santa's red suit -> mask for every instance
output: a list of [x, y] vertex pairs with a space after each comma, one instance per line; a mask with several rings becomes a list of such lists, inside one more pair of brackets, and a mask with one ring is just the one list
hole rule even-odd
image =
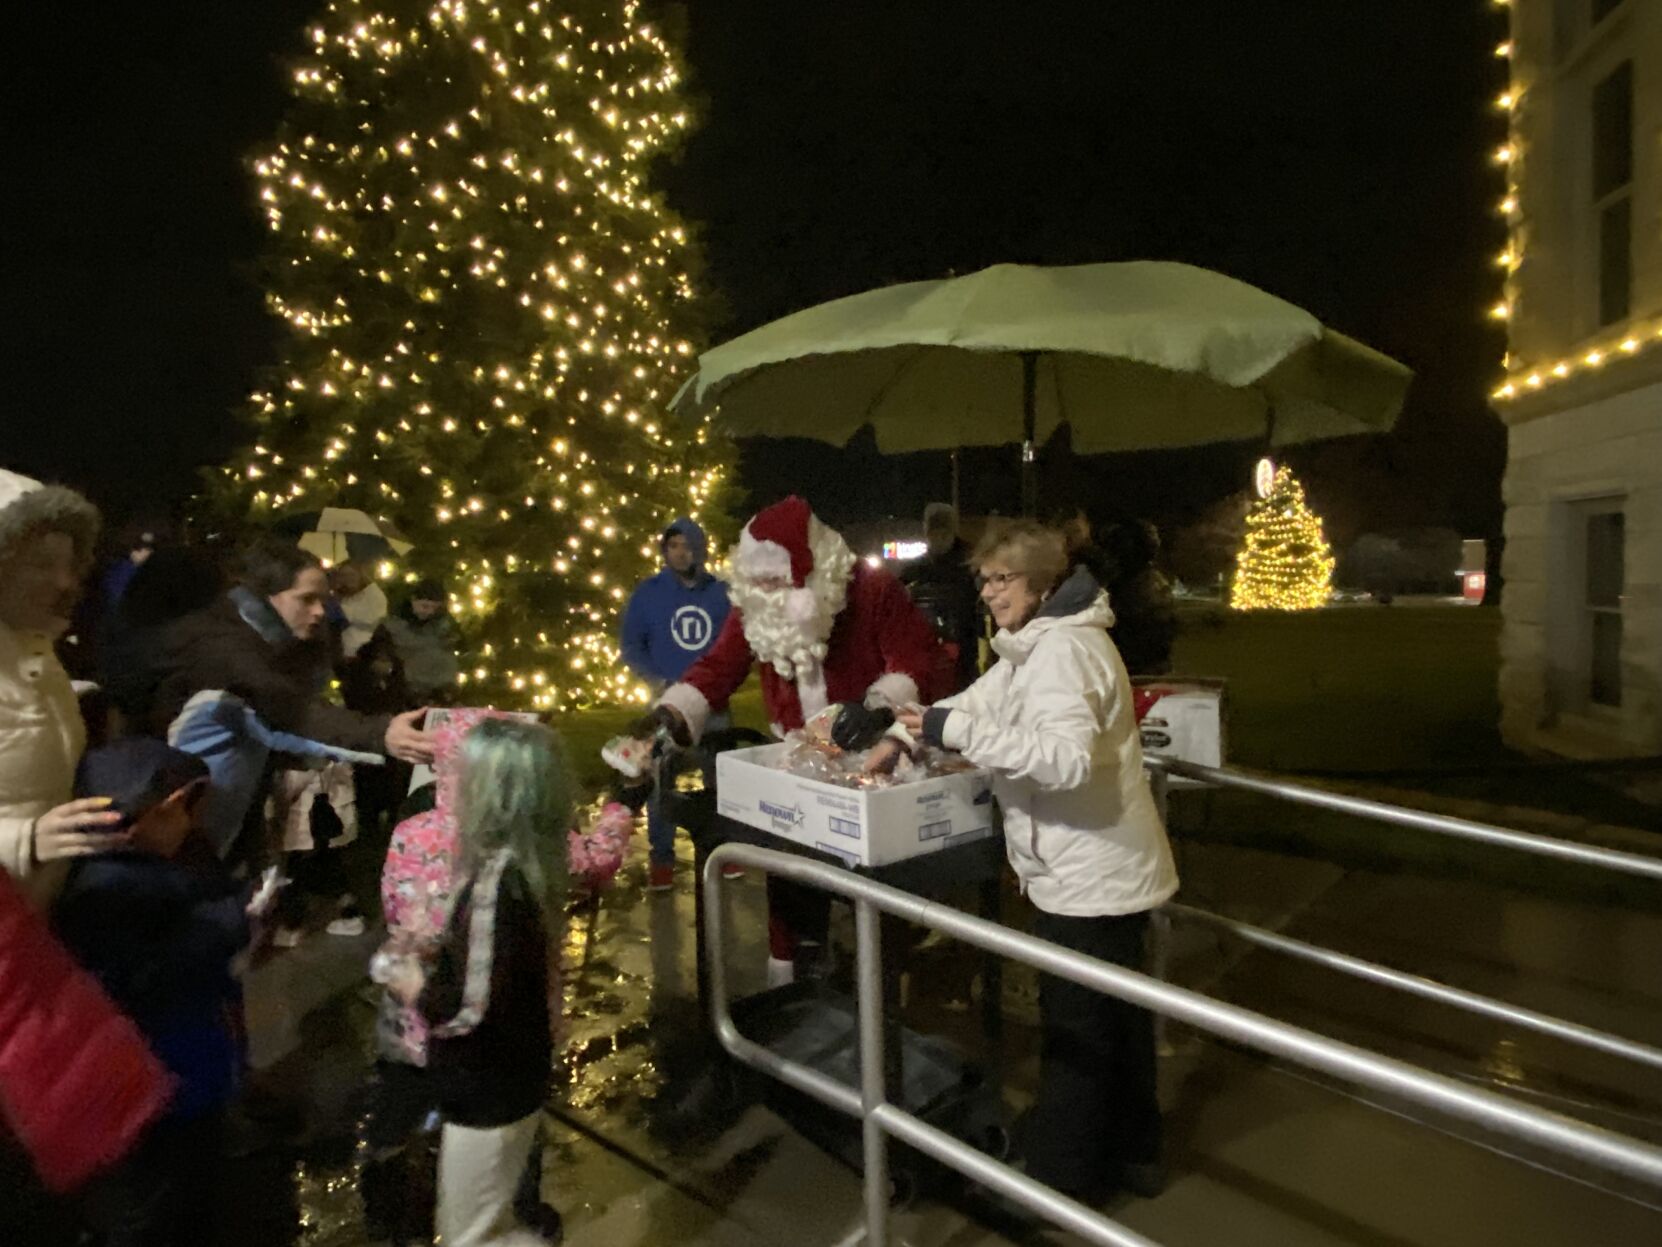
[[[680, 713], [696, 742], [711, 712], [722, 710], [759, 661], [765, 709], [777, 736], [796, 728], [828, 705], [851, 702], [893, 709], [929, 702], [951, 691], [952, 659], [896, 577], [858, 561], [840, 535], [820, 522], [804, 500], [793, 496], [758, 513], [747, 525], [732, 557], [730, 596], [734, 607], [714, 645], [658, 701]], [[775, 903], [769, 943], [775, 959], [789, 959], [797, 942]], [[770, 899], [777, 901], [779, 890], [770, 885]]]
[[894, 708], [933, 701], [942, 678], [950, 679], [949, 658], [934, 632], [896, 577], [856, 560], [839, 534], [823, 525], [802, 499], [793, 496], [758, 513], [747, 525], [732, 559], [732, 609], [715, 643], [659, 700], [681, 713], [696, 741], [711, 711], [721, 711], [760, 659], [764, 703], [775, 732], [782, 735], [830, 704], [853, 701]]
[[[799, 676], [787, 679], [770, 663], [760, 673], [764, 704], [776, 735], [802, 727], [806, 720], [829, 704], [855, 701], [898, 708], [915, 703], [929, 704], [941, 648], [933, 631], [895, 576], [860, 562], [854, 567], [845, 605], [831, 631], [822, 668], [823, 682], [811, 682], [805, 690]], [[710, 712], [724, 709], [730, 696], [746, 681], [757, 659], [745, 635], [742, 611], [731, 611], [714, 645], [685, 673], [681, 683], [666, 691], [662, 701], [681, 711], [696, 737]]]

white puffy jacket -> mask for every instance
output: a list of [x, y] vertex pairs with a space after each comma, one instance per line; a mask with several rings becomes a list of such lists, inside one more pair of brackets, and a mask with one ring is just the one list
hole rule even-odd
[[[20, 633], [0, 622], [0, 865], [38, 902], [49, 902], [63, 881], [68, 862], [37, 865], [33, 859], [33, 822], [38, 816], [71, 799], [74, 775], [86, 738], [75, 693], [46, 636]], [[0, 469], [0, 552], [6, 552], [29, 533], [44, 528], [69, 534], [80, 559], [89, 561], [98, 530], [98, 512], [79, 494]]]
[[71, 684], [45, 636], [22, 635], [0, 624], [0, 864], [38, 903], [48, 903], [61, 884], [68, 862], [39, 865], [33, 861], [32, 824], [38, 816], [71, 799], [75, 770], [85, 743], [84, 726]]
[[1017, 632], [1000, 631], [992, 646], [1002, 660], [964, 692], [938, 703], [925, 718], [926, 736], [990, 770], [1002, 814], [1009, 860], [1031, 902], [1047, 912], [1072, 916], [1121, 915], [1155, 908], [1176, 893], [1178, 882], [1170, 847], [1147, 783], [1127, 672], [1105, 629], [1114, 621], [1106, 595], [1082, 569], [1065, 582], [1034, 618]]

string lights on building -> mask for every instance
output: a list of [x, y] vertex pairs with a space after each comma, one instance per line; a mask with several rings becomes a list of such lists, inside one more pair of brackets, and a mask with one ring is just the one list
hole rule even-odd
[[686, 231], [647, 184], [649, 162], [688, 128], [676, 55], [630, 0], [438, 0], [425, 10], [364, 0], [335, 0], [308, 34], [309, 53], [292, 68], [290, 113], [273, 145], [253, 162], [270, 244], [265, 273], [269, 308], [286, 326], [281, 363], [250, 400], [255, 442], [218, 481], [215, 501], [233, 515], [257, 519], [325, 504], [362, 507], [416, 544], [405, 575], [440, 574], [472, 650], [464, 664], [469, 697], [549, 708], [646, 696], [618, 666], [614, 621], [630, 586], [658, 563], [657, 535], [677, 513], [709, 519], [724, 481], [725, 448], [710, 426], [674, 423], [665, 409], [695, 357], [694, 261]]
[[[1507, 228], [1507, 243], [1495, 260], [1503, 273], [1502, 296], [1489, 310], [1490, 316], [1505, 323], [1511, 321], [1519, 298], [1519, 274], [1526, 261], [1527, 225], [1521, 186], [1528, 154], [1520, 130], [1521, 119], [1529, 105], [1529, 86], [1515, 64], [1515, 29], [1493, 49], [1508, 69], [1508, 86], [1495, 98], [1495, 107], [1508, 118], [1508, 138], [1494, 150], [1492, 159], [1504, 172], [1504, 192], [1496, 207]], [[1628, 325], [1564, 358], [1539, 361], [1520, 361], [1509, 352], [1502, 360], [1506, 375], [1490, 396], [1500, 402], [1531, 393], [1570, 377], [1598, 371], [1610, 364], [1662, 345], [1662, 317], [1654, 321]], [[1511, 0], [1490, 0], [1495, 8], [1511, 11]]]

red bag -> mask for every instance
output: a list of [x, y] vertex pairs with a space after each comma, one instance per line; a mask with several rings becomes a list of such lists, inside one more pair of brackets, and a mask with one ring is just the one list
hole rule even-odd
[[172, 1077], [150, 1051], [136, 1025], [115, 1007], [93, 978], [77, 964], [6, 872], [0, 869], [0, 1116], [33, 1160], [42, 1182], [53, 1192], [68, 1192], [127, 1154], [149, 1124], [164, 1112], [172, 1093]]

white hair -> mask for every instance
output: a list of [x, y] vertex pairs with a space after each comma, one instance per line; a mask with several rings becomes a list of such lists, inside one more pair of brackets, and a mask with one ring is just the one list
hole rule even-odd
[[771, 665], [784, 679], [794, 679], [803, 668], [811, 670], [824, 661], [832, 628], [847, 599], [848, 587], [857, 559], [842, 537], [815, 517], [809, 522], [809, 545], [814, 564], [802, 587], [761, 588], [735, 564], [729, 595], [742, 615], [745, 638], [758, 661]]

